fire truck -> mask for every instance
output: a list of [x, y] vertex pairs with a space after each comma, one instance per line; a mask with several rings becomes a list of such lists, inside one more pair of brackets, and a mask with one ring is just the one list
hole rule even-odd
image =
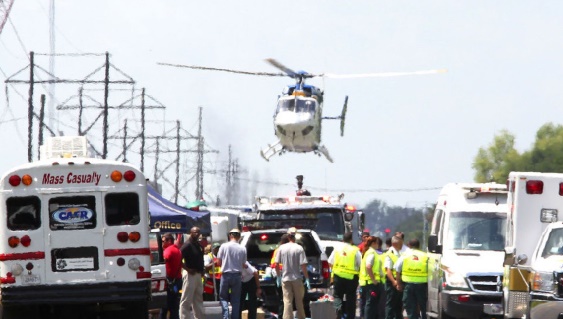
[[349, 232], [354, 232], [354, 225], [358, 234], [363, 230], [365, 221], [365, 215], [353, 205], [348, 204], [343, 201], [344, 193], [337, 196], [313, 196], [306, 190], [302, 188], [302, 184], [303, 176], [297, 176], [298, 184], [297, 196], [256, 196], [254, 206], [257, 219], [272, 220], [286, 220], [285, 228], [294, 227], [300, 227], [300, 220], [308, 220], [312, 219], [317, 220], [312, 229], [318, 234], [321, 241], [323, 251], [328, 257], [335, 248], [344, 245], [343, 240], [344, 233]]
[[147, 306], [151, 292], [150, 254], [148, 233], [149, 229], [146, 180], [143, 174], [133, 166], [125, 163], [87, 157], [87, 143], [85, 137], [57, 137], [48, 142], [49, 149], [42, 149], [44, 159], [7, 170], [0, 180], [0, 246], [0, 318], [13, 318], [76, 317], [76, 313], [115, 317], [147, 318]]

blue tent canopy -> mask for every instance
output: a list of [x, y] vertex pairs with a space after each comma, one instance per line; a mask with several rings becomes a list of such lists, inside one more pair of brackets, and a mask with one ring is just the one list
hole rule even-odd
[[177, 205], [164, 198], [153, 188], [149, 185], [147, 185], [150, 220], [150, 225], [152, 229], [160, 229], [166, 232], [170, 232], [189, 233], [189, 231], [192, 227], [196, 226], [200, 228], [202, 234], [211, 234], [210, 212], [202, 212], [194, 211]]

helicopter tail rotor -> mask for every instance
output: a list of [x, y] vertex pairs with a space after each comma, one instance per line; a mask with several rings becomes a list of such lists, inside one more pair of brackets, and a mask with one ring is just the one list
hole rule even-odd
[[345, 119], [347, 110], [348, 96], [346, 96], [345, 99], [342, 111], [340, 118], [341, 122], [340, 123], [340, 129], [341, 135], [342, 137], [344, 133]]

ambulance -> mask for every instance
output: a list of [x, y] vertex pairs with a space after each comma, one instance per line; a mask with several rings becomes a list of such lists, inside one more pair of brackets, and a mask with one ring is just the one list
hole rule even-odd
[[504, 236], [507, 218], [507, 185], [494, 183], [449, 183], [442, 188], [438, 198], [428, 241], [428, 316], [440, 318], [502, 318], [502, 295], [501, 286], [503, 271], [502, 263], [504, 256]]
[[0, 318], [42, 318], [48, 315], [60, 318], [67, 316], [76, 318], [77, 313], [115, 317], [148, 318], [147, 305], [151, 295], [151, 286], [148, 209], [146, 181], [142, 173], [131, 165], [119, 162], [86, 157], [88, 143], [84, 137], [58, 137], [49, 141], [48, 145], [55, 148], [41, 151], [44, 159], [7, 170], [0, 180], [0, 289]]
[[[563, 307], [554, 307], [556, 303], [547, 302], [561, 299], [562, 284], [559, 280], [563, 258], [554, 245], [563, 246], [563, 236], [560, 243], [558, 226], [561, 225], [562, 216], [558, 212], [563, 206], [563, 173], [515, 172], [510, 172], [508, 180], [508, 202], [509, 210], [508, 217], [506, 242], [505, 272], [503, 284], [504, 310], [505, 318], [521, 318], [525, 316], [529, 318], [563, 318]], [[547, 315], [558, 309], [562, 310], [552, 316]], [[544, 312], [548, 308], [552, 312]]]

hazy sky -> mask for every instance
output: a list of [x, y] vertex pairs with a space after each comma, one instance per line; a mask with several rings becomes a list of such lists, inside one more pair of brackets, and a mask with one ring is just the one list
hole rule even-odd
[[[314, 194], [346, 192], [346, 200], [362, 205], [376, 198], [393, 205], [419, 207], [435, 202], [440, 187], [447, 183], [472, 181], [474, 174], [471, 165], [479, 147], [488, 146], [500, 130], [507, 129], [516, 135], [516, 146], [521, 151], [529, 149], [540, 126], [548, 122], [560, 123], [563, 113], [563, 1], [353, 1], [233, 1], [57, 0], [55, 9], [56, 53], [111, 53], [111, 63], [136, 81], [136, 89], [142, 88], [166, 107], [166, 111], [151, 113], [150, 119], [181, 120], [184, 128], [197, 135], [198, 106], [203, 106], [203, 132], [207, 144], [221, 153], [207, 157], [206, 169], [221, 170], [225, 168], [229, 145], [245, 172], [240, 177], [257, 181], [259, 192], [269, 194], [292, 193], [296, 174], [305, 175], [305, 184]], [[447, 68], [446, 74], [384, 78], [338, 79], [314, 79], [307, 82], [325, 89], [324, 116], [339, 115], [346, 94], [350, 97], [344, 138], [339, 136], [339, 123], [324, 121], [322, 138], [335, 162], [310, 154], [286, 154], [266, 162], [259, 155], [260, 149], [275, 141], [272, 118], [277, 97], [285, 85], [293, 83], [290, 78], [267, 78], [158, 66], [157, 62], [197, 65], [253, 71], [276, 72], [264, 58], [274, 58], [294, 70], [305, 70], [311, 73], [350, 73], [401, 72]], [[28, 51], [49, 53], [49, 2], [45, 0], [15, 0], [9, 21], [0, 35], [0, 67], [3, 80], [28, 65]], [[0, 160], [2, 171], [27, 160], [27, 85], [15, 85], [8, 88], [9, 109], [3, 89], [0, 105], [2, 146], [6, 150]], [[55, 59], [55, 75], [65, 79], [72, 74], [87, 74], [104, 63], [104, 57], [78, 57], [60, 56]], [[58, 111], [54, 120], [57, 128], [68, 134], [77, 132], [76, 111]], [[216, 197], [225, 177], [207, 174], [204, 185], [209, 199]], [[56, 85], [56, 103], [60, 104], [76, 93], [76, 89]], [[130, 115], [110, 116], [110, 132], [116, 132]], [[176, 131], [171, 122], [147, 133], [158, 134], [165, 130]], [[39, 106], [39, 96], [47, 88], [36, 86], [34, 103]], [[47, 69], [49, 58], [39, 55], [36, 62]], [[112, 141], [113, 152], [119, 151], [120, 141]], [[149, 167], [144, 170], [151, 177], [154, 171]], [[191, 183], [186, 191], [192, 194], [194, 188]]]

